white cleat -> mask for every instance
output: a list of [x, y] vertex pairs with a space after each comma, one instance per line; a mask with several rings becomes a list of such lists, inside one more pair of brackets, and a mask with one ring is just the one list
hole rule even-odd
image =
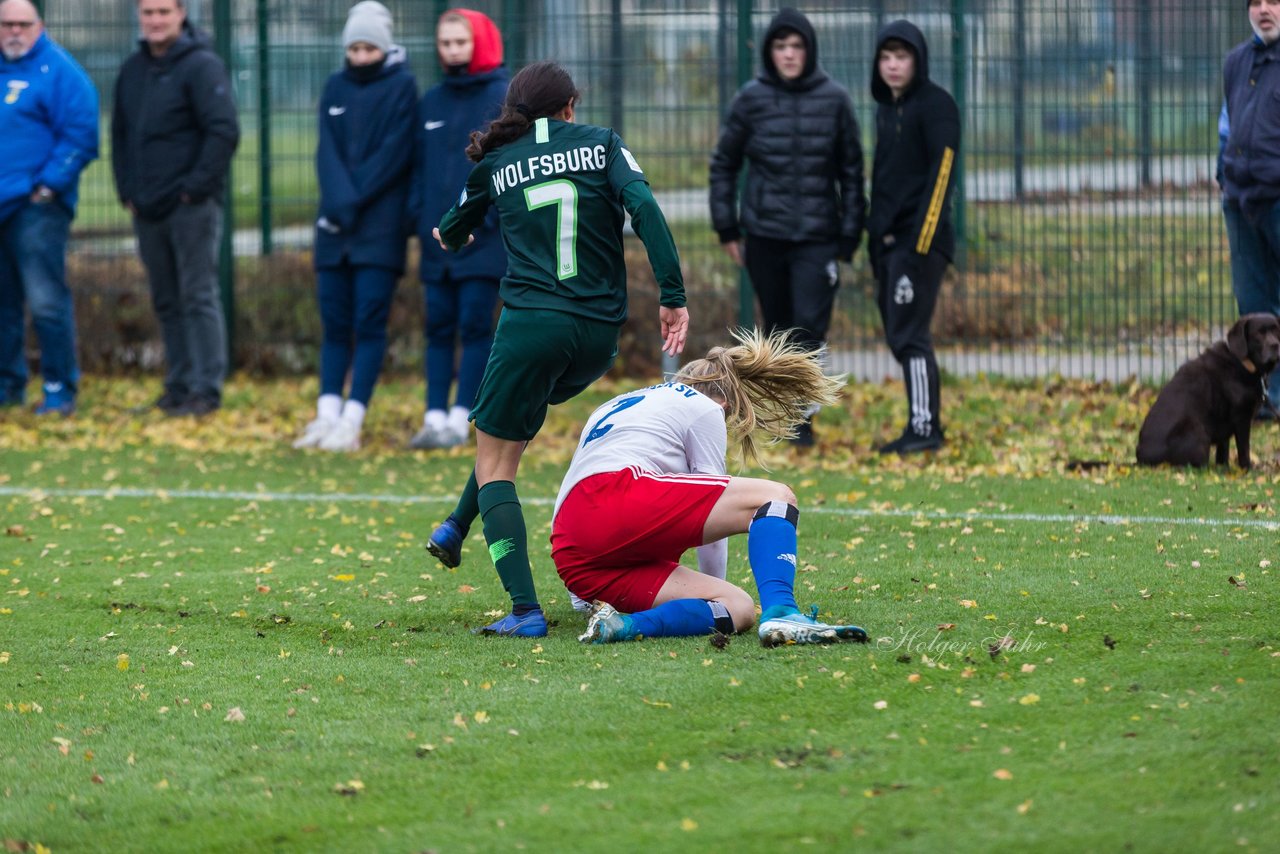
[[830, 644], [844, 642], [854, 642], [865, 643], [869, 640], [867, 633], [861, 627], [850, 625], [832, 625], [817, 621], [815, 617], [802, 614], [797, 612], [772, 618], [761, 622], [758, 631], [762, 646], [769, 648], [786, 645], [803, 644]]

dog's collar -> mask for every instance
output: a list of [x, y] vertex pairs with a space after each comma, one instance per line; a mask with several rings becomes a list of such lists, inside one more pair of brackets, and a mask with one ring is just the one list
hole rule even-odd
[[1258, 372], [1257, 366], [1247, 357], [1240, 360], [1245, 369], [1251, 374], [1257, 374]]

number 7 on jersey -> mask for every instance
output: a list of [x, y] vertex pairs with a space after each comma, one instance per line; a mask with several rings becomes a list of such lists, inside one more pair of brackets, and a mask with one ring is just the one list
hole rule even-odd
[[524, 192], [527, 208], [529, 212], [549, 205], [557, 206], [557, 255], [556, 274], [559, 281], [576, 275], [576, 217], [577, 187], [570, 181], [561, 179], [545, 182], [526, 188]]

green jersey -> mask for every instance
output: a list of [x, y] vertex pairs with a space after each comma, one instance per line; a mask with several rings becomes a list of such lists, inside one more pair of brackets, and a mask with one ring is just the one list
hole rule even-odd
[[490, 205], [496, 205], [507, 250], [508, 268], [499, 290], [505, 304], [514, 308], [551, 309], [620, 325], [627, 317], [626, 271], [622, 234], [624, 208], [632, 214], [633, 228], [645, 244], [662, 293], [661, 304], [676, 307], [684, 305], [683, 283], [675, 248], [668, 227], [650, 193], [643, 172], [618, 135], [610, 129], [542, 118], [523, 136], [488, 153], [472, 170], [461, 198], [440, 223], [441, 236], [452, 249], [460, 248], [484, 217]]

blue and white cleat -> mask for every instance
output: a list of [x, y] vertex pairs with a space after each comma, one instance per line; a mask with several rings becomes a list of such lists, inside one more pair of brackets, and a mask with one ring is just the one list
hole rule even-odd
[[583, 643], [603, 644], [631, 640], [635, 637], [630, 616], [619, 613], [612, 605], [598, 601], [593, 605], [586, 630], [578, 639]]
[[450, 516], [439, 525], [431, 534], [426, 548], [430, 554], [436, 557], [446, 568], [455, 568], [461, 564], [461, 549], [464, 538], [464, 534], [457, 522]]
[[492, 624], [473, 630], [473, 633], [485, 636], [494, 636], [536, 638], [545, 637], [548, 633], [548, 625], [542, 609], [536, 609], [518, 617], [513, 614], [508, 614]]
[[770, 648], [785, 645], [804, 644], [830, 644], [844, 642], [867, 643], [869, 638], [865, 630], [855, 625], [833, 625], [820, 622], [816, 619], [818, 608], [814, 606], [809, 616], [798, 612], [773, 616], [760, 622], [758, 631], [762, 647]]

